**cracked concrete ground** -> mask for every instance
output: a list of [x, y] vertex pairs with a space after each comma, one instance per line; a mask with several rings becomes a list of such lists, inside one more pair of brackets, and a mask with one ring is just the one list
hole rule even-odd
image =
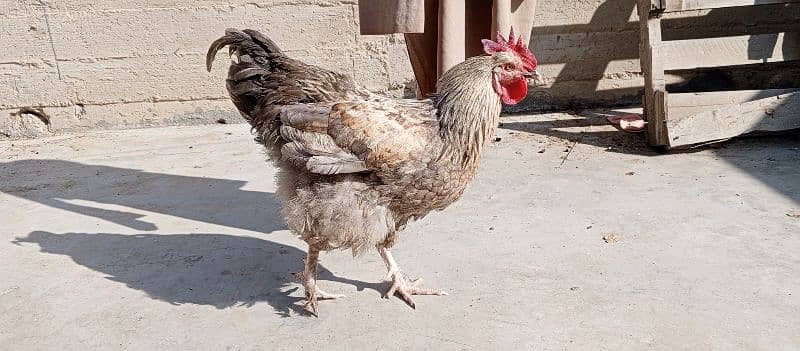
[[313, 318], [302, 313], [302, 293], [290, 274], [300, 269], [305, 245], [287, 231], [279, 216], [272, 169], [244, 125], [219, 125], [99, 132], [0, 143], [0, 338], [4, 350], [293, 350], [518, 349], [545, 350], [800, 350], [800, 140], [795, 136], [738, 140], [703, 151], [658, 155], [644, 146], [639, 135], [621, 133], [604, 123], [602, 111], [577, 115], [555, 114], [504, 117], [498, 140], [489, 148], [476, 181], [459, 203], [410, 226], [401, 238], [394, 255], [409, 275], [424, 277], [428, 285], [449, 290], [447, 297], [419, 297], [414, 311], [397, 299], [382, 300], [384, 267], [376, 253], [353, 259], [347, 251], [322, 255], [322, 288], [349, 295], [344, 301], [321, 301], [321, 317]]

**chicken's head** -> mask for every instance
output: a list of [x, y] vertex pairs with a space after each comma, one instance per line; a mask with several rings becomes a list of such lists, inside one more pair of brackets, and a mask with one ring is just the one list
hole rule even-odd
[[482, 40], [484, 51], [493, 57], [492, 82], [495, 91], [506, 105], [514, 105], [523, 100], [527, 94], [527, 77], [539, 77], [537, 59], [523, 42], [521, 37], [516, 38], [512, 27], [507, 41], [498, 31], [496, 41], [486, 39]]

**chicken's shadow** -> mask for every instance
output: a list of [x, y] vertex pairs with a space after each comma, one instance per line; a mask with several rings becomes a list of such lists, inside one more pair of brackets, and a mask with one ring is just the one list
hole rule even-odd
[[[145, 292], [149, 297], [175, 305], [186, 304], [209, 305], [220, 309], [238, 306], [252, 306], [260, 302], [267, 302], [281, 315], [290, 316], [291, 312], [308, 315], [303, 306], [302, 288], [298, 291], [299, 284], [295, 282], [292, 273], [302, 269], [303, 251], [294, 247], [252, 237], [215, 234], [149, 234], [131, 235], [100, 233], [69, 233], [59, 234], [41, 231], [35, 231], [22, 238], [17, 238], [13, 243], [18, 245], [35, 244], [45, 253], [68, 256], [76, 263], [107, 275], [106, 279], [125, 284], [127, 287]], [[369, 283], [337, 277], [321, 265], [319, 279], [354, 285], [358, 290], [369, 289], [380, 290], [381, 283]]]
[[[280, 203], [273, 193], [241, 189], [247, 181], [195, 176], [177, 175], [51, 159], [21, 160], [3, 163], [0, 168], [0, 184], [10, 185], [0, 188], [0, 192], [33, 201], [56, 208], [109, 221], [138, 231], [152, 231], [158, 229], [157, 224], [141, 219], [146, 215], [107, 207], [110, 205], [163, 214], [213, 224], [265, 233], [288, 229], [279, 213]], [[89, 201], [97, 204], [76, 203], [76, 201]]]

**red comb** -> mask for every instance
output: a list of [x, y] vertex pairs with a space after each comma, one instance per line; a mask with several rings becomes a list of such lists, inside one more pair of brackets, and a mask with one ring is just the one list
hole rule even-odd
[[533, 54], [522, 41], [522, 37], [515, 38], [515, 35], [513, 27], [511, 27], [508, 40], [506, 40], [498, 30], [497, 34], [496, 41], [492, 41], [488, 39], [483, 39], [482, 42], [486, 53], [490, 55], [500, 52], [514, 52], [523, 62], [524, 68], [532, 71], [536, 69], [538, 65], [537, 60]]

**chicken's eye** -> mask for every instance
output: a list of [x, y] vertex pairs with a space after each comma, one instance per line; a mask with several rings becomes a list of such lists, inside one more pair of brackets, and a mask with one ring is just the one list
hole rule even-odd
[[515, 68], [513, 64], [505, 64], [501, 67], [506, 71], [513, 71]]

